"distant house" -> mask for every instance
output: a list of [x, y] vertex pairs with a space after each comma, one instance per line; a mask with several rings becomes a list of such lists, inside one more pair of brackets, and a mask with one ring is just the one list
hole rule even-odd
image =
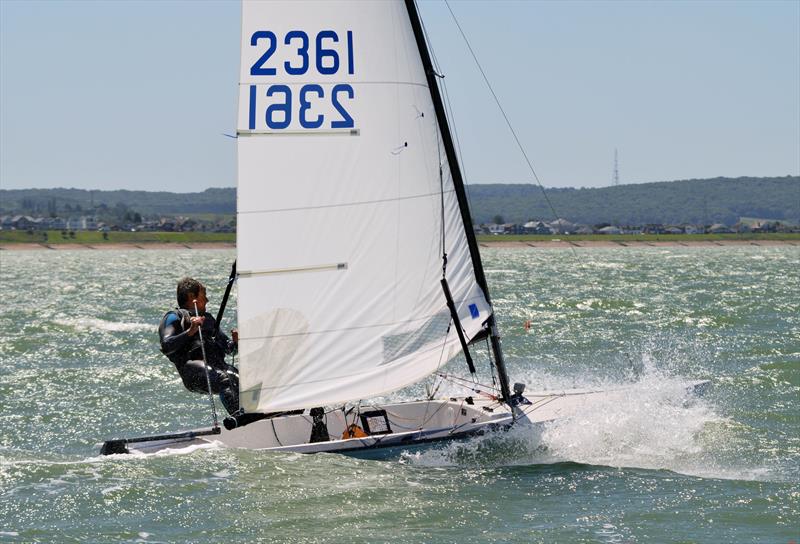
[[752, 227], [747, 223], [742, 222], [738, 222], [733, 226], [733, 230], [738, 233], [748, 233], [752, 232]]
[[97, 230], [97, 222], [95, 217], [91, 216], [83, 216], [81, 217], [72, 217], [67, 220], [65, 225], [65, 229], [74, 231], [81, 230]]
[[665, 227], [661, 224], [646, 224], [643, 229], [643, 233], [648, 234], [665, 234]]
[[686, 234], [694, 234], [703, 233], [704, 229], [696, 225], [686, 223], [681, 225], [682, 230]]
[[727, 233], [734, 233], [731, 229], [725, 225], [720, 223], [712, 224], [710, 228], [709, 226], [708, 232], [716, 234]]
[[789, 233], [796, 232], [800, 232], [800, 228], [799, 226], [784, 222], [778, 222], [776, 225], [776, 232]]
[[543, 235], [552, 234], [553, 231], [542, 221], [529, 221], [523, 225], [523, 232], [526, 234], [538, 234]]
[[619, 227], [622, 234], [641, 234], [642, 232], [642, 227], [638, 226], [628, 225], [624, 225], [626, 226], [621, 226]]
[[753, 232], [762, 232], [760, 233], [769, 232], [776, 232], [777, 230], [778, 222], [774, 221], [758, 221], [752, 229]]
[[666, 234], [683, 234], [685, 233], [683, 228], [679, 226], [667, 226], [664, 230], [665, 235]]
[[60, 217], [49, 217], [43, 219], [42, 224], [42, 228], [52, 230], [62, 230], [66, 228], [66, 220]]
[[616, 235], [621, 234], [621, 230], [617, 227], [612, 225], [610, 225], [597, 230], [596, 232], [597, 234], [612, 235]]
[[192, 231], [199, 230], [197, 221], [193, 219], [189, 218], [181, 218], [176, 226], [178, 231], [187, 232]]
[[570, 234], [576, 230], [576, 225], [568, 220], [560, 218], [548, 224], [549, 227], [553, 233], [558, 234]]
[[176, 230], [176, 225], [175, 221], [166, 218], [162, 218], [159, 222], [157, 230], [165, 232], [172, 232]]
[[505, 233], [504, 232], [504, 226], [501, 224], [499, 224], [492, 223], [487, 225], [488, 230], [489, 234], [497, 235]]
[[29, 216], [18, 215], [11, 218], [11, 227], [17, 230], [26, 230], [38, 228], [39, 223]]

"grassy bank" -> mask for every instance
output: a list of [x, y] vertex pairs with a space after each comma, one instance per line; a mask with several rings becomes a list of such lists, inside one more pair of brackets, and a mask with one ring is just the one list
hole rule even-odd
[[[59, 231], [33, 232], [0, 230], [0, 244], [45, 244], [49, 245], [70, 244], [85, 244], [95, 246], [101, 246], [105, 244], [145, 244], [152, 243], [171, 244], [224, 243], [236, 244], [236, 233], [176, 232], [119, 232], [75, 231], [74, 236], [64, 235]], [[482, 243], [563, 241], [564, 242], [670, 242], [679, 243], [727, 241], [793, 241], [800, 242], [800, 233], [750, 233], [742, 234], [643, 235], [478, 235], [478, 241]]]

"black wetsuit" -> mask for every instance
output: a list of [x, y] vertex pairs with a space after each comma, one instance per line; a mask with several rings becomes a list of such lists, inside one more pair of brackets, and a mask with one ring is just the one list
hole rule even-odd
[[[206, 374], [199, 332], [192, 336], [187, 335], [190, 325], [189, 318], [195, 313], [185, 310], [177, 309], [166, 313], [159, 327], [161, 350], [175, 365], [186, 388], [192, 392], [208, 393]], [[208, 375], [211, 386], [211, 393], [219, 394], [223, 405], [229, 414], [233, 414], [239, 410], [239, 382], [237, 369], [225, 362], [225, 355], [236, 353], [237, 345], [220, 330], [214, 338], [215, 320], [208, 312], [202, 315], [205, 319], [202, 328], [202, 333], [208, 366]]]

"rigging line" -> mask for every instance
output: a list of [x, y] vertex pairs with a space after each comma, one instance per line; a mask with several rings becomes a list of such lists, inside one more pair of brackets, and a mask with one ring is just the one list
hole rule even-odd
[[485, 340], [486, 347], [487, 351], [487, 356], [490, 362], [490, 370], [492, 382], [492, 386], [497, 390], [497, 382], [496, 378], [494, 365], [491, 364], [491, 354], [492, 356], [491, 348], [489, 342], [488, 335]]
[[[439, 386], [437, 385], [430, 393], [428, 396], [428, 401], [425, 406], [425, 412], [423, 416], [423, 426], [427, 420], [429, 408], [432, 401], [435, 395], [438, 390]], [[443, 357], [447, 340], [450, 330], [450, 326], [448, 326], [445, 336], [443, 341], [442, 348], [435, 373], [438, 373]]]
[[[555, 219], [559, 219], [558, 215], [552, 203], [533, 166], [532, 162], [528, 156], [501, 103], [479, 61], [453, 11], [448, 0], [443, 0], [465, 42], [470, 53], [488, 88], [494, 99], [496, 104], [502, 115], [533, 176], [541, 190], [544, 197]], [[577, 254], [574, 247], [570, 246], [573, 254], [577, 259]]]
[[[437, 414], [447, 406], [448, 402], [442, 402], [436, 410], [428, 417], [427, 410], [419, 426], [409, 426], [407, 427], [398, 423], [394, 423], [398, 426], [407, 429], [422, 430], [427, 423]], [[404, 417], [396, 413], [385, 408], [383, 408], [387, 415], [391, 417], [392, 423], [396, 420], [401, 420], [415, 422], [421, 421], [417, 417], [408, 418], [410, 417]]]
[[[333, 208], [342, 208], [356, 206], [390, 203], [407, 200], [429, 198], [439, 196], [438, 192], [431, 193], [401, 196], [387, 198], [361, 201], [347, 202], [309, 206], [270, 209], [254, 210], [238, 211], [238, 215], [251, 214], [261, 214], [290, 212], [315, 210]], [[448, 189], [447, 192], [454, 192], [456, 189]]]
[[[441, 367], [444, 354], [447, 343], [447, 339], [449, 335], [450, 329], [451, 327], [448, 325], [442, 344], [442, 348], [435, 372], [437, 375]], [[438, 390], [439, 386], [437, 386], [433, 391], [432, 395], [430, 396], [429, 400], [431, 400]]]
[[[439, 373], [439, 375], [442, 379], [479, 394], [489, 397], [493, 400], [497, 400], [497, 395], [491, 392], [498, 393], [498, 388], [476, 382], [471, 383], [467, 380], [458, 376], [454, 376], [443, 373]], [[486, 390], [475, 389], [472, 385], [484, 388]]]
[[[357, 421], [360, 414], [361, 400], [359, 400], [357, 404], [351, 406], [345, 411], [345, 405], [342, 406], [342, 411], [344, 422], [344, 433], [341, 439], [354, 438], [353, 436], [348, 436], [350, 427], [353, 425], [357, 425]], [[348, 416], [352, 413], [353, 415], [353, 423], [348, 425]]]
[[446, 274], [447, 258], [447, 254], [445, 230], [445, 217], [444, 186], [442, 160], [440, 138], [438, 123], [434, 123], [436, 127], [437, 155], [438, 155], [438, 166], [440, 185], [440, 191], [441, 197], [440, 201], [441, 205], [441, 241], [440, 239], [443, 264], [442, 267], [443, 278]]
[[279, 446], [283, 447], [283, 445], [278, 436], [276, 430], [274, 422], [274, 418], [270, 418], [270, 422], [272, 427], [273, 433], [274, 436], [279, 445]]
[[[445, 214], [445, 204], [444, 197], [445, 193], [444, 188], [443, 165], [441, 153], [441, 136], [439, 127], [437, 122], [436, 126], [438, 162], [441, 197], [441, 238], [442, 260], [442, 281], [446, 283], [446, 271], [448, 260], [446, 241]], [[467, 351], [465, 357], [471, 368], [472, 367], [468, 343], [464, 347], [464, 351]], [[460, 327], [462, 333], [467, 334], [463, 327]], [[450, 330], [449, 326], [445, 338], [445, 342]], [[454, 322], [453, 326], [459, 326], [458, 322]], [[465, 228], [474, 228], [470, 224], [469, 226], [465, 226]], [[448, 162], [448, 167], [452, 169], [452, 166]], [[434, 54], [433, 62], [436, 62]], [[425, 33], [424, 25], [423, 27], [423, 33]], [[475, 375], [473, 373], [473, 379], [475, 379]], [[429, 41], [426, 34], [426, 40]], [[444, 108], [448, 108], [446, 104]], [[469, 200], [469, 196], [467, 192], [467, 196]], [[437, 364], [437, 372], [439, 368]], [[440, 356], [440, 363], [441, 361], [441, 354]]]
[[[203, 359], [208, 396], [211, 406], [213, 421], [213, 428], [216, 429], [219, 427], [217, 414], [210, 381], [210, 373], [205, 350], [205, 343], [202, 332], [202, 322], [197, 331], [197, 335], [198, 333], [201, 347], [201, 351]], [[200, 317], [196, 300], [194, 300], [195, 317]]]
[[[455, 142], [456, 151], [461, 169], [465, 180], [469, 177], [466, 171], [466, 167], [460, 143], [459, 133], [457, 128], [455, 115], [451, 103], [446, 83], [442, 79], [442, 87], [446, 114], [452, 126], [452, 132]], [[465, 182], [464, 185], [466, 195], [469, 206], [474, 209], [471, 197], [470, 184]]]
[[487, 384], [482, 383], [478, 382], [471, 382], [467, 379], [457, 375], [450, 374], [443, 372], [439, 372], [438, 375], [443, 379], [450, 381], [454, 383], [458, 382], [462, 382], [467, 385], [460, 385], [463, 386], [468, 386], [473, 385], [483, 387], [489, 390], [495, 390], [497, 389]]
[[427, 409], [426, 412], [425, 416], [423, 419], [421, 423], [420, 430], [424, 429], [424, 426], [430, 421], [442, 410], [446, 407], [447, 403], [441, 403], [439, 407], [428, 417], [427, 414]]
[[[452, 127], [451, 133], [455, 140], [456, 151], [460, 167], [465, 180], [468, 178], [461, 148], [459, 134], [445, 79], [443, 74], [439, 78], [443, 94], [445, 113]], [[437, 75], [443, 73], [427, 31], [424, 21], [420, 17], [420, 22]], [[469, 206], [472, 208], [472, 203], [469, 184], [465, 182], [464, 186]]]

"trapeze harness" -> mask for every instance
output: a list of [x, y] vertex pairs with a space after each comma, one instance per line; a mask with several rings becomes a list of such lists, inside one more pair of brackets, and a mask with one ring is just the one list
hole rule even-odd
[[[192, 392], [207, 393], [206, 371], [203, 358], [200, 334], [189, 336], [188, 331], [191, 325], [190, 318], [195, 314], [185, 309], [179, 308], [168, 312], [162, 318], [159, 328], [161, 350], [174, 364], [186, 388]], [[236, 353], [236, 345], [220, 330], [215, 337], [212, 336], [216, 327], [216, 320], [206, 311], [202, 330], [211, 386], [211, 393], [218, 394], [223, 405], [229, 414], [235, 414], [239, 409], [239, 381], [237, 368], [226, 363], [224, 358], [226, 354]]]

